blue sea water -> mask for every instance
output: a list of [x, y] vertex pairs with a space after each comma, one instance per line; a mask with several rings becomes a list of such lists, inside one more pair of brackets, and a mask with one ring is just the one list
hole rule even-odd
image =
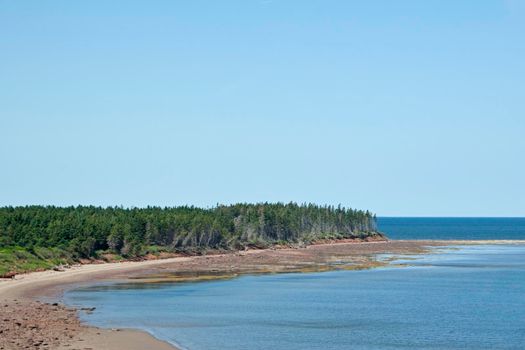
[[[400, 257], [391, 267], [359, 271], [337, 271], [318, 273], [302, 273], [244, 276], [232, 280], [171, 284], [114, 283], [93, 285], [69, 291], [64, 296], [66, 303], [78, 306], [93, 306], [97, 308], [93, 314], [80, 314], [84, 321], [102, 327], [132, 328], [143, 329], [162, 339], [190, 350], [199, 350], [223, 348], [234, 350], [245, 349], [303, 350], [308, 349], [338, 350], [349, 349], [524, 349], [525, 339], [525, 244], [460, 246], [438, 249], [432, 254]], [[396, 263], [409, 263], [410, 267], [395, 267]]]
[[521, 240], [525, 239], [525, 218], [426, 218], [378, 217], [378, 226], [380, 231], [385, 233], [390, 239], [427, 239], [450, 240], [456, 239], [471, 240]]

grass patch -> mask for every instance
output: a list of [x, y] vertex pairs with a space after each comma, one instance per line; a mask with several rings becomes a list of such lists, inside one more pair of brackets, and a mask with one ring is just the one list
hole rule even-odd
[[49, 269], [57, 265], [70, 263], [72, 260], [69, 254], [65, 251], [58, 248], [46, 248], [40, 247], [32, 249], [31, 250], [19, 247], [4, 247], [0, 249], [0, 276], [10, 272], [14, 272], [19, 273]]

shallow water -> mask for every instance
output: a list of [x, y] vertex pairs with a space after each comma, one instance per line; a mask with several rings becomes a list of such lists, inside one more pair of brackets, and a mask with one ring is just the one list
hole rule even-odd
[[430, 255], [408, 257], [393, 263], [410, 263], [411, 267], [392, 267], [359, 271], [336, 271], [320, 273], [244, 276], [232, 280], [176, 284], [126, 284], [126, 288], [113, 284], [98, 285], [71, 291], [65, 295], [66, 302], [73, 305], [98, 307], [94, 313], [81, 315], [84, 320], [96, 326], [145, 329], [159, 338], [191, 350], [218, 349], [316, 349], [331, 350], [354, 349], [522, 349], [525, 342], [525, 245], [487, 246], [460, 247], [442, 250]]

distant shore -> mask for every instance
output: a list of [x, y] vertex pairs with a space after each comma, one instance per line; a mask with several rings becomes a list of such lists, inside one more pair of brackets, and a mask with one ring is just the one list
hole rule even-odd
[[145, 332], [130, 330], [105, 330], [87, 326], [80, 323], [76, 311], [59, 304], [41, 302], [44, 301], [59, 301], [64, 291], [75, 286], [105, 280], [128, 280], [148, 282], [157, 281], [185, 281], [231, 277], [241, 274], [255, 273], [302, 272], [331, 270], [336, 268], [361, 269], [381, 266], [388, 263], [378, 261], [375, 257], [379, 254], [416, 254], [429, 252], [429, 247], [474, 244], [525, 244], [523, 240], [447, 241], [420, 240], [404, 241], [380, 241], [368, 242], [345, 240], [311, 245], [303, 248], [275, 248], [259, 250], [250, 250], [211, 255], [172, 258], [160, 260], [82, 265], [73, 267], [64, 271], [48, 271], [31, 273], [17, 276], [14, 280], [0, 280], [0, 299], [3, 317], [0, 321], [0, 348], [9, 349], [18, 349], [27, 346], [37, 349], [83, 349], [88, 348], [106, 350], [128, 349], [132, 350], [153, 349], [175, 349], [172, 345], [158, 340]]

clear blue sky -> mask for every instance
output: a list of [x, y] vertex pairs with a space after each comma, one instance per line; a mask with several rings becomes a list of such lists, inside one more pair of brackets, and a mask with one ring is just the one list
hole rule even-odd
[[364, 1], [248, 1], [82, 1], [0, 0], [0, 205], [50, 204], [61, 205], [83, 204], [136, 206], [192, 204], [202, 206], [243, 201], [290, 201], [338, 204], [372, 210], [379, 215], [432, 216], [525, 216], [525, 1], [442, 1]]

